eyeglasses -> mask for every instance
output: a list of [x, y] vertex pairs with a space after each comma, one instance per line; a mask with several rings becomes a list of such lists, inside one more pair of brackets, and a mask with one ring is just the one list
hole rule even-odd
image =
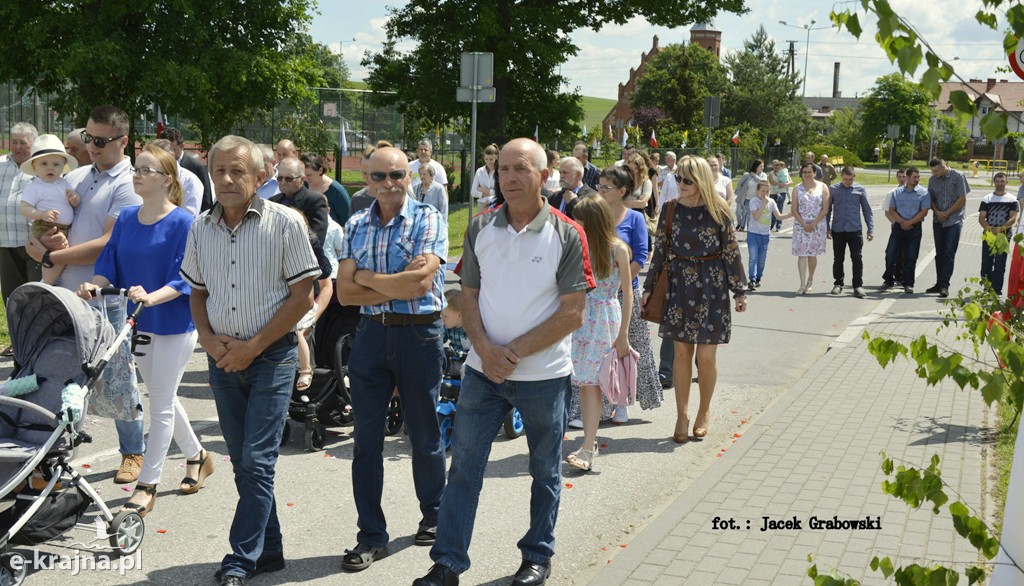
[[404, 179], [408, 173], [405, 169], [399, 169], [386, 172], [375, 171], [369, 173], [370, 179], [375, 182], [381, 182], [388, 178], [392, 179], [394, 181], [398, 181]]
[[132, 168], [130, 172], [134, 175], [137, 175], [141, 177], [146, 177], [152, 174], [168, 175], [166, 173], [152, 168], [146, 167], [141, 167], [137, 168]]
[[602, 184], [598, 186], [598, 190], [602, 192], [608, 192], [618, 187], [611, 185]]
[[305, 178], [302, 176], [278, 176], [278, 183], [285, 183], [292, 182], [300, 180]]
[[121, 135], [114, 137], [108, 138], [96, 137], [86, 132], [82, 132], [81, 135], [82, 142], [85, 144], [95, 143], [96, 147], [101, 149], [106, 147], [108, 143], [124, 138], [125, 135]]
[[696, 183], [692, 179], [678, 175], [674, 175], [677, 182], [682, 183], [688, 186], [694, 185]]

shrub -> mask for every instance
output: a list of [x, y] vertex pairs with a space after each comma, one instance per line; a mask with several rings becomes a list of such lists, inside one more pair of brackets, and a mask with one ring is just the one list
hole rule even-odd
[[800, 147], [800, 162], [803, 163], [803, 154], [809, 151], [815, 153], [816, 163], [822, 154], [829, 155], [830, 161], [836, 157], [842, 157], [845, 164], [853, 165], [857, 167], [863, 166], [863, 162], [861, 158], [854, 153], [841, 147], [826, 145], [810, 145]]

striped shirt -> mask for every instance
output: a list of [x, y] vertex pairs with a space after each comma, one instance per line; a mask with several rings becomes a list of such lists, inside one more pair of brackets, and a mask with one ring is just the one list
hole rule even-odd
[[195, 289], [208, 291], [207, 308], [212, 332], [244, 340], [251, 338], [266, 326], [290, 295], [290, 286], [308, 278], [317, 278], [321, 271], [308, 239], [306, 226], [298, 212], [254, 195], [240, 225], [230, 230], [222, 220], [223, 207], [219, 204], [199, 216], [191, 226], [181, 267], [181, 276]]
[[415, 256], [431, 254], [439, 257], [441, 263], [434, 276], [431, 288], [424, 296], [411, 300], [394, 300], [380, 305], [362, 306], [361, 313], [365, 315], [375, 315], [384, 313], [425, 314], [441, 311], [445, 306], [443, 294], [444, 284], [444, 267], [447, 255], [447, 225], [436, 208], [406, 196], [402, 209], [385, 225], [380, 224], [379, 203], [375, 200], [369, 208], [353, 215], [345, 225], [343, 245], [338, 252], [340, 259], [354, 259], [358, 268], [382, 274], [396, 274], [403, 271]]
[[2, 155], [0, 159], [0, 247], [7, 248], [24, 247], [29, 238], [29, 229], [30, 221], [20, 213], [21, 194], [25, 186], [31, 181], [33, 177], [23, 173], [10, 155]]
[[[959, 199], [971, 191], [970, 187], [964, 174], [949, 167], [942, 177], [932, 175], [929, 180], [927, 189], [931, 202], [940, 212], [948, 209]], [[942, 222], [942, 227], [947, 227], [962, 223], [965, 216], [966, 204]], [[938, 222], [937, 215], [932, 220]]]

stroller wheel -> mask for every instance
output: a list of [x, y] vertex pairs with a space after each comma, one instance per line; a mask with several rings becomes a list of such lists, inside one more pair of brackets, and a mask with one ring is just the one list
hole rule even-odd
[[394, 435], [400, 431], [404, 422], [401, 407], [400, 397], [396, 395], [391, 398], [386, 418], [385, 427], [385, 435], [390, 436]]
[[455, 416], [453, 412], [448, 414], [438, 414], [438, 420], [441, 438], [443, 446], [446, 451], [450, 450], [452, 443], [455, 421]]
[[0, 555], [0, 586], [19, 586], [25, 579], [27, 572], [25, 559], [20, 553], [11, 553]]
[[514, 407], [507, 416], [503, 425], [504, 433], [508, 439], [514, 439], [518, 438], [523, 434], [524, 426], [520, 412]]
[[290, 424], [286, 419], [285, 423], [280, 444], [280, 446], [285, 446], [290, 438], [291, 429], [290, 428]]
[[306, 426], [305, 439], [306, 450], [314, 452], [323, 450], [325, 443], [325, 428], [318, 424], [310, 424]]
[[108, 527], [111, 548], [121, 555], [130, 555], [136, 551], [143, 541], [145, 528], [143, 518], [133, 511], [122, 511], [115, 516]]

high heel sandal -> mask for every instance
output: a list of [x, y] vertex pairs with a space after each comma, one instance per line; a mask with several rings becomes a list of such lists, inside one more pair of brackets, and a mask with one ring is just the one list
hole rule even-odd
[[689, 423], [687, 418], [686, 425], [683, 426], [684, 432], [680, 434], [681, 433], [674, 433], [672, 438], [675, 443], [682, 444], [689, 443], [690, 439], [688, 432]]
[[295, 387], [297, 391], [305, 391], [311, 386], [313, 373], [311, 369], [300, 369], [298, 372], [298, 376]]
[[195, 460], [186, 460], [186, 465], [199, 465], [198, 480], [187, 476], [181, 481], [179, 488], [179, 492], [186, 495], [193, 494], [199, 491], [203, 484], [206, 478], [214, 472], [214, 465], [209, 453], [207, 450], [201, 450], [199, 459]]
[[699, 438], [704, 438], [707, 434], [707, 427], [708, 423], [709, 415], [705, 415], [703, 426], [698, 426], [697, 420], [700, 420], [700, 415], [698, 412], [698, 416], [695, 420], [693, 431], [694, 437]]
[[120, 511], [129, 511], [136, 512], [140, 517], [144, 517], [154, 508], [157, 497], [157, 485], [153, 484], [148, 485], [141, 483], [137, 483], [133, 493], [141, 491], [152, 497], [146, 505], [141, 505], [134, 503], [128, 502], [122, 505]]
[[588, 450], [581, 448], [565, 457], [565, 461], [572, 466], [583, 471], [592, 471], [593, 461], [598, 454], [599, 450], [595, 441], [594, 450]]

